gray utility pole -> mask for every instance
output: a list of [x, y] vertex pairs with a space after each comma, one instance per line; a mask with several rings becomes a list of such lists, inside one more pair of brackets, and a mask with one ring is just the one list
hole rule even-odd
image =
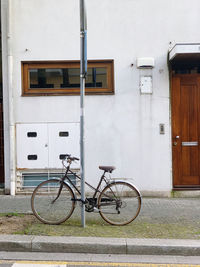
[[82, 210], [81, 215], [82, 227], [85, 227], [85, 202], [84, 204], [85, 198], [85, 158], [84, 139], [85, 139], [84, 132], [84, 105], [85, 87], [85, 83], [87, 71], [87, 23], [85, 6], [85, 2], [84, 0], [80, 0], [80, 53], [80, 150], [81, 178], [81, 190]]

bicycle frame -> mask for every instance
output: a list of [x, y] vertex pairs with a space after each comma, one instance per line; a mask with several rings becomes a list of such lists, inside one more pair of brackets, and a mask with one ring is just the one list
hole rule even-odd
[[[81, 192], [80, 191], [67, 174], [69, 173], [74, 175], [74, 176], [80, 180], [81, 180], [81, 177], [79, 176], [74, 172], [70, 170], [70, 164], [69, 164], [66, 169], [65, 175], [61, 178], [61, 181], [64, 183], [65, 180], [67, 179], [67, 180], [70, 184], [76, 191], [80, 196], [81, 194]], [[106, 172], [104, 171], [103, 175], [102, 175], [98, 184], [96, 188], [92, 186], [92, 185], [85, 181], [85, 184], [89, 187], [94, 191], [94, 195], [91, 197], [94, 199], [96, 197], [97, 193], [101, 193], [101, 191], [99, 189], [103, 181], [107, 184], [109, 183], [107, 181], [105, 175]], [[61, 185], [57, 198], [58, 196], [59, 198], [60, 193], [62, 189], [62, 182]]]

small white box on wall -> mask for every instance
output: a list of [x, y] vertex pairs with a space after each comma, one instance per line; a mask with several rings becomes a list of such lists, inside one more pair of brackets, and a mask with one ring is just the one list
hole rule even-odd
[[155, 64], [155, 62], [154, 58], [150, 57], [143, 57], [141, 58], [137, 58], [137, 68], [141, 68], [139, 69], [145, 68], [143, 69], [148, 68], [154, 68]]
[[141, 94], [152, 94], [153, 90], [152, 81], [152, 76], [141, 76], [140, 79], [140, 88]]

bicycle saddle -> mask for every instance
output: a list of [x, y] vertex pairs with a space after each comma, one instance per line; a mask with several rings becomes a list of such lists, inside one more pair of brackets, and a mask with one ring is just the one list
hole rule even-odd
[[110, 172], [111, 173], [114, 169], [115, 171], [115, 167], [113, 166], [99, 166], [99, 169], [104, 170], [106, 172]]

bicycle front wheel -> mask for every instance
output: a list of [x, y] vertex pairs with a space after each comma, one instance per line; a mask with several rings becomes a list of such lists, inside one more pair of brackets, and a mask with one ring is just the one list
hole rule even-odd
[[101, 193], [98, 200], [98, 204], [99, 212], [102, 218], [107, 222], [113, 225], [125, 225], [133, 221], [138, 215], [140, 211], [141, 207], [141, 198], [140, 194], [136, 188], [132, 185], [126, 182], [116, 181], [106, 186]]
[[58, 194], [61, 184], [60, 180], [54, 179], [49, 180], [45, 181], [38, 185], [35, 189], [32, 195], [31, 202], [32, 211], [37, 218], [42, 222], [48, 224], [59, 224], [67, 220], [72, 214], [74, 210], [75, 206], [75, 200], [74, 202], [75, 197], [73, 192], [68, 185], [64, 183], [60, 195]]

